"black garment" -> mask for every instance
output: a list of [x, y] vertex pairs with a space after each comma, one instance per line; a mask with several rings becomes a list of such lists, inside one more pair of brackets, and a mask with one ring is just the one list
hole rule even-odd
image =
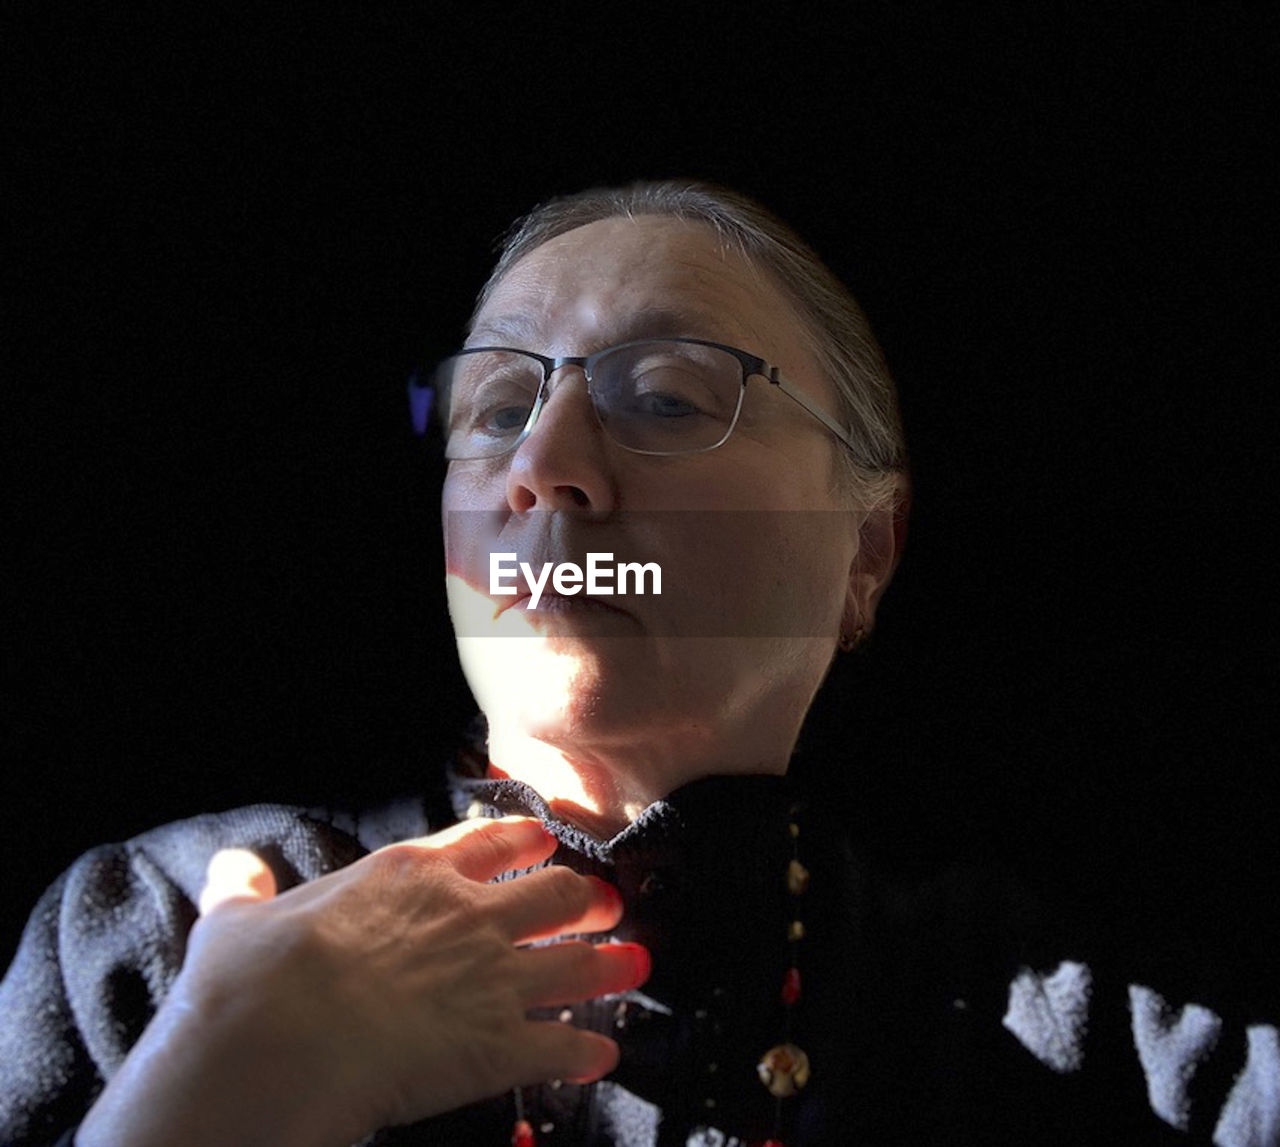
[[[1251, 1059], [1242, 1102], [1240, 1039], [1227, 1046], [1232, 1071], [1202, 1071], [1175, 1047], [1147, 1038], [1148, 1057], [1168, 1052], [1164, 1082], [1210, 1081], [1187, 1115], [1162, 1091], [1163, 1120], [1148, 1101], [1152, 1067], [1139, 1062], [1125, 983], [1082, 940], [1049, 935], [1043, 920], [1009, 886], [980, 873], [952, 871], [928, 881], [899, 881], [858, 862], [831, 811], [810, 799], [799, 814], [798, 854], [812, 878], [799, 904], [806, 935], [799, 945], [803, 992], [789, 1035], [779, 993], [791, 950], [785, 936], [796, 907], [785, 881], [795, 792], [784, 777], [702, 779], [655, 804], [613, 840], [602, 843], [550, 817], [538, 795], [517, 781], [457, 780], [454, 801], [486, 816], [525, 811], [546, 818], [562, 844], [552, 861], [614, 881], [628, 909], [616, 937], [644, 942], [654, 955], [653, 978], [638, 991], [572, 1008], [572, 1022], [610, 1034], [622, 1045], [622, 1063], [609, 1080], [585, 1087], [544, 1085], [521, 1095], [541, 1146], [677, 1147], [758, 1142], [773, 1134], [775, 1103], [755, 1076], [760, 1053], [787, 1037], [808, 1051], [813, 1079], [799, 1096], [783, 1101], [782, 1140], [790, 1147], [836, 1144], [1141, 1144], [1209, 1142], [1228, 1087], [1235, 1086], [1237, 1118], [1216, 1141], [1230, 1147], [1280, 1144], [1280, 1076], [1268, 1098], [1267, 1047]], [[86, 854], [41, 898], [0, 992], [0, 1141], [19, 1146], [63, 1143], [142, 1031], [178, 972], [209, 857], [221, 847], [250, 848], [271, 865], [281, 890], [352, 862], [374, 847], [428, 831], [422, 803], [410, 800], [363, 818], [263, 805], [185, 821]], [[509, 1144], [515, 1114], [510, 1094], [370, 1139], [379, 1146]], [[1088, 999], [1076, 980], [1045, 977], [1063, 960], [1092, 961]], [[1087, 1005], [1088, 1025], [1072, 1028], [1072, 1007]], [[1276, 1032], [1251, 1028], [1261, 1047]]]

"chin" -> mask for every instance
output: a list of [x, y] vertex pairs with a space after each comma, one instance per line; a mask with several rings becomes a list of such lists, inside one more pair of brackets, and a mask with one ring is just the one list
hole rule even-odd
[[572, 638], [515, 637], [507, 638], [458, 638], [459, 658], [472, 693], [491, 723], [532, 738], [556, 740], [587, 732], [598, 715], [617, 706], [608, 704], [608, 694], [636, 687], [627, 683], [625, 650], [616, 658], [602, 658], [595, 644]]
[[522, 742], [527, 749], [534, 743], [550, 748], [567, 757], [583, 759], [611, 758], [617, 751], [659, 753], [671, 734], [683, 728], [691, 731], [697, 720], [691, 710], [698, 707], [684, 704], [688, 698], [674, 697], [637, 665], [622, 667], [589, 659], [552, 657], [534, 686], [529, 679], [521, 686], [477, 692], [477, 700], [487, 717], [492, 745], [496, 732], [506, 743]]

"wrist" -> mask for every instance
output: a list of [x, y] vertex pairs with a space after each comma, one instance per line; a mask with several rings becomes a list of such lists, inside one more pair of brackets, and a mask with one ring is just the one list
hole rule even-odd
[[192, 999], [180, 975], [172, 993], [87, 1116], [74, 1138], [76, 1147], [169, 1147], [179, 1141], [186, 1147], [224, 1147], [228, 1143], [256, 1147], [346, 1147], [371, 1129], [345, 1126], [350, 1120], [327, 1106], [335, 1097], [332, 1090], [319, 1085], [297, 1056], [299, 1040], [253, 1025], [245, 1001], [231, 998], [216, 1002]]

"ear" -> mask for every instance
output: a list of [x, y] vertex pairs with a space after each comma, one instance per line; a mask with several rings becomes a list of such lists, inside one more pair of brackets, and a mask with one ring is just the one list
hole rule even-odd
[[904, 472], [897, 475], [895, 494], [891, 506], [867, 513], [859, 527], [858, 551], [850, 567], [844, 612], [842, 618], [842, 634], [853, 634], [859, 629], [869, 633], [873, 628], [878, 604], [896, 569], [905, 546], [910, 502], [910, 483], [908, 475]]

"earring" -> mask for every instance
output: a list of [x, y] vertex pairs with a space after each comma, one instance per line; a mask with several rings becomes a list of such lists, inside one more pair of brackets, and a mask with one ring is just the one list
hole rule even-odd
[[839, 639], [839, 647], [840, 651], [846, 653], [851, 651], [861, 644], [866, 635], [865, 627], [860, 625], [854, 630], [852, 634], [847, 635], [842, 632]]

